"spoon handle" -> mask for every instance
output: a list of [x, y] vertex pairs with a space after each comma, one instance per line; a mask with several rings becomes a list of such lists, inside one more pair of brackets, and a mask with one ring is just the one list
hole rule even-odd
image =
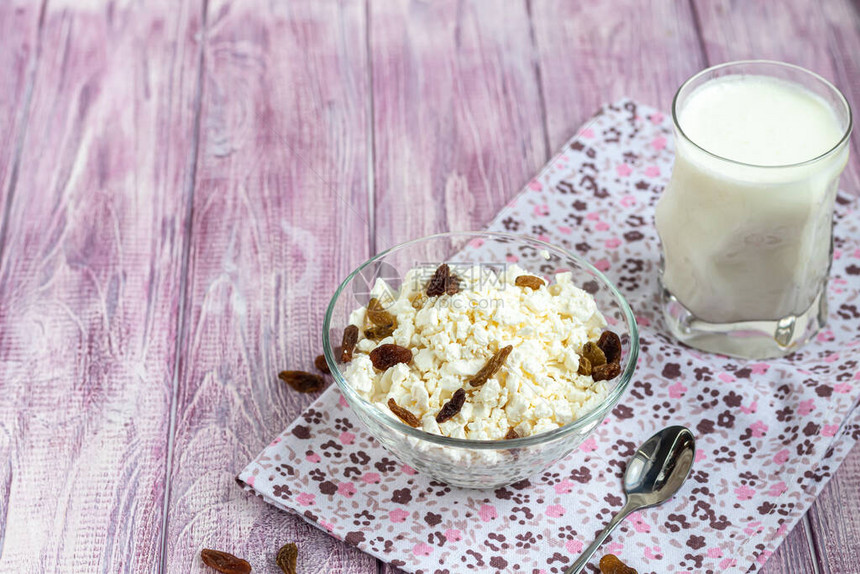
[[635, 510], [636, 506], [628, 502], [623, 508], [618, 511], [595, 540], [581, 555], [572, 566], [565, 571], [564, 574], [579, 574], [597, 550], [620, 522]]

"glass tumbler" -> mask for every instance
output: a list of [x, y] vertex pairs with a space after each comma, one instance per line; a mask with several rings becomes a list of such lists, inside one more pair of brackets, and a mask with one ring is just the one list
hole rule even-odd
[[[847, 161], [852, 115], [846, 99], [830, 82], [811, 72], [790, 64], [766, 61], [747, 61], [723, 64], [702, 71], [685, 82], [674, 97], [672, 112], [677, 151], [672, 176], [656, 208], [656, 224], [663, 251], [660, 278], [664, 319], [671, 334], [691, 347], [733, 356], [762, 359], [785, 355], [809, 340], [827, 319], [827, 283], [832, 255], [832, 218], [839, 177]], [[789, 157], [790, 161], [774, 161], [773, 157]]]

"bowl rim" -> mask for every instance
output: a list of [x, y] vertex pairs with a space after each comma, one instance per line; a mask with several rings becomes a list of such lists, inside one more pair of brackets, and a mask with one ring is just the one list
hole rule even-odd
[[[638, 326], [634, 315], [626, 299], [615, 286], [603, 273], [582, 257], [565, 249], [533, 237], [508, 233], [483, 231], [455, 231], [429, 235], [398, 244], [375, 255], [360, 265], [343, 280], [334, 293], [326, 310], [322, 332], [323, 353], [335, 382], [352, 407], [355, 402], [362, 405], [364, 412], [378, 422], [413, 438], [442, 446], [481, 450], [505, 450], [543, 444], [568, 435], [601, 419], [618, 401], [631, 381], [638, 360], [639, 348]], [[329, 333], [331, 329], [331, 321], [336, 304], [344, 290], [361, 271], [395, 251], [421, 243], [450, 237], [493, 238], [516, 242], [526, 242], [558, 252], [582, 265], [606, 286], [618, 302], [629, 328], [630, 349], [618, 383], [607, 395], [603, 401], [584, 415], [563, 426], [531, 436], [504, 440], [479, 440], [454, 438], [427, 432], [419, 428], [414, 428], [384, 413], [374, 404], [360, 396], [346, 380], [335, 359]]]

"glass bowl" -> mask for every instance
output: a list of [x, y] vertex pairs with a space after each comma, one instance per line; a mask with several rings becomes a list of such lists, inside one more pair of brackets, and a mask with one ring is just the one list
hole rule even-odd
[[[596, 428], [619, 400], [631, 380], [637, 361], [639, 346], [637, 325], [628, 304], [620, 293], [602, 273], [582, 258], [542, 241], [522, 236], [485, 232], [456, 232], [433, 235], [401, 244], [376, 255], [353, 271], [337, 289], [326, 312], [323, 329], [323, 344], [326, 360], [338, 387], [352, 409], [374, 437], [397, 458], [423, 474], [453, 486], [472, 488], [494, 488], [513, 483], [539, 472], [569, 454]], [[399, 289], [408, 270], [417, 267], [426, 267], [430, 273], [443, 262], [455, 265], [466, 264], [499, 271], [514, 262], [528, 272], [551, 280], [556, 272], [571, 271], [573, 284], [592, 294], [610, 329], [620, 336], [622, 344], [622, 373], [610, 381], [607, 395], [593, 409], [567, 425], [535, 435], [509, 440], [467, 440], [436, 435], [404, 424], [359, 395], [344, 376], [345, 367], [336, 351], [353, 310], [369, 303], [371, 289], [379, 277], [395, 289]]]

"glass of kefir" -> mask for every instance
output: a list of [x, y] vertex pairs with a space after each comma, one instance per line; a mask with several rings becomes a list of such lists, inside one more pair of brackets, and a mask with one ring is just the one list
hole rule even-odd
[[845, 97], [826, 79], [794, 65], [768, 61], [744, 61], [719, 65], [702, 71], [685, 82], [674, 97], [672, 109], [676, 142], [676, 155], [672, 176], [656, 208], [656, 224], [664, 252], [661, 269], [662, 305], [667, 328], [679, 340], [698, 349], [747, 358], [770, 358], [789, 354], [809, 339], [827, 320], [826, 288], [832, 253], [832, 219], [839, 177], [847, 161], [852, 115]]

